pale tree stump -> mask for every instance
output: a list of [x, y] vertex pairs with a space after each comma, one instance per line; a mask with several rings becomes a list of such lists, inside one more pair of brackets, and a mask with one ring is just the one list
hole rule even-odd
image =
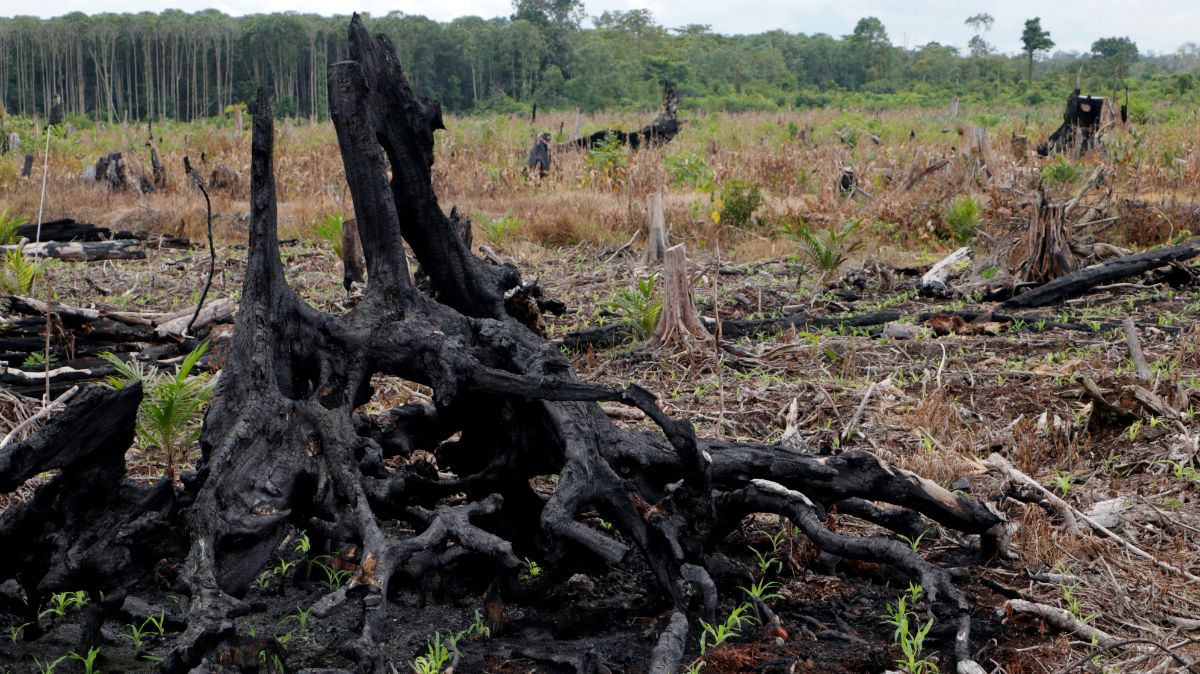
[[700, 320], [696, 312], [686, 252], [683, 243], [667, 249], [664, 257], [663, 282], [663, 306], [659, 321], [651, 338], [647, 343], [647, 348], [654, 348], [688, 346], [710, 339], [711, 335]]
[[653, 262], [662, 262], [668, 246], [668, 240], [665, 228], [665, 218], [661, 193], [652, 193], [648, 201], [648, 240], [643, 257], [643, 264], [649, 264]]

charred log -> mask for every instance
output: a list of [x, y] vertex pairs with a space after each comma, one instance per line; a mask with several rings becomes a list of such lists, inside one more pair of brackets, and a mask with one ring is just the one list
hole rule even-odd
[[626, 132], [621, 130], [601, 130], [568, 143], [567, 146], [589, 149], [602, 142], [606, 142], [611, 138], [615, 138], [620, 145], [626, 145], [635, 151], [642, 147], [657, 147], [670, 142], [678, 133], [681, 127], [677, 114], [679, 96], [669, 82], [664, 85], [663, 100], [663, 109], [651, 123], [638, 130]]

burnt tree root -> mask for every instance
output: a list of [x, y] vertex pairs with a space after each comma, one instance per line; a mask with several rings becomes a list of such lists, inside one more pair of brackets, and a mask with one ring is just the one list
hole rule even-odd
[[[353, 577], [317, 601], [312, 610], [354, 626], [342, 649], [348, 668], [373, 673], [389, 671], [380, 647], [388, 635], [387, 610], [398, 578], [417, 581], [466, 563], [491, 569], [499, 595], [516, 591], [522, 558], [585, 559], [593, 566], [625, 567], [635, 562], [652, 588], [643, 615], [669, 615], [660, 639], [641, 645], [655, 672], [675, 671], [700, 619], [713, 620], [724, 578], [740, 574], [720, 546], [745, 515], [763, 511], [785, 516], [828, 554], [889, 564], [919, 581], [957, 616], [959, 671], [971, 671], [970, 606], [945, 572], [890, 536], [852, 536], [830, 530], [825, 519], [835, 509], [904, 533], [942, 526], [977, 538], [981, 560], [1005, 553], [1008, 524], [991, 508], [856, 450], [822, 457], [767, 445], [698, 440], [690, 423], [668, 417], [645, 388], [604, 388], [581, 381], [559, 349], [506, 311], [505, 293], [521, 283], [514, 267], [485, 264], [466, 247], [462, 221], [445, 216], [430, 185], [434, 130], [442, 127], [438, 104], [412, 95], [389, 40], [369, 37], [357, 16], [350, 23], [351, 59], [329, 70], [330, 105], [369, 272], [362, 302], [346, 315], [325, 314], [307, 305], [286, 283], [277, 237], [272, 111], [261, 91], [254, 111], [248, 260], [234, 334], [201, 438], [201, 461], [180, 490], [165, 479], [152, 488], [123, 483], [123, 452], [132, 438], [138, 390], [84, 393], [25, 446], [44, 458], [29, 466], [0, 451], [0, 485], [9, 490], [33, 472], [60, 465], [63, 474], [34, 497], [38, 517], [68, 517], [56, 512], [55, 490], [89, 478], [108, 491], [89, 507], [112, 509], [93, 520], [66, 518], [69, 542], [52, 532], [30, 529], [22, 507], [0, 517], [0, 546], [25, 535], [39, 544], [0, 562], [4, 578], [17, 577], [32, 594], [74, 584], [102, 593], [131, 590], [160, 559], [180, 560], [176, 585], [190, 596], [158, 671], [175, 674], [218, 663], [216, 651], [237, 641], [236, 618], [250, 610], [245, 594], [291, 533], [301, 528], [322, 545], [352, 550]], [[355, 412], [370, 400], [372, 376], [398, 376], [432, 389], [432, 405], [407, 405], [381, 421]], [[495, 650], [598, 672], [603, 656], [573, 641], [498, 644]], [[657, 429], [637, 432], [614, 424], [599, 407], [600, 400], [641, 409]], [[98, 567], [60, 570], [63, 546], [95, 545]], [[418, 449], [434, 452], [438, 465], [389, 467], [388, 459]], [[430, 293], [415, 287], [406, 263], [406, 242], [429, 277]], [[84, 459], [70, 437], [85, 431], [96, 439]], [[533, 482], [544, 475], [558, 476], [552, 492], [536, 491]], [[612, 527], [593, 526], [596, 512]], [[51, 571], [35, 578], [32, 565]]]

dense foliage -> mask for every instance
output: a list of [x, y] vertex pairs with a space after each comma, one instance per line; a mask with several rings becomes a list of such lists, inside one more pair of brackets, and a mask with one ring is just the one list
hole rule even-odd
[[[731, 110], [839, 105], [880, 107], [946, 104], [954, 95], [971, 104], [1009, 99], [1038, 104], [1045, 97], [1030, 82], [1037, 79], [1040, 89], [1073, 87], [1078, 77], [1092, 89], [1107, 92], [1123, 81], [1152, 99], [1197, 97], [1193, 72], [1200, 68], [1200, 48], [1190, 43], [1171, 55], [1145, 57], [1128, 38], [1099, 36], [1090, 53], [1045, 55], [1054, 42], [1035, 17], [1026, 24], [1023, 54], [998, 55], [985, 39], [994, 24], [989, 14], [974, 15], [965, 22], [976, 31], [965, 53], [937, 42], [909, 49], [894, 46], [879, 18], [865, 17], [844, 37], [773, 32], [727, 37], [702, 24], [669, 29], [656, 24], [649, 10], [604, 12], [584, 28], [585, 16], [580, 0], [516, 0], [513, 16], [491, 19], [464, 17], [445, 24], [398, 12], [369, 19], [369, 29], [390, 35], [414, 86], [453, 111], [528, 111], [532, 106], [595, 109], [655, 107], [663, 80], [675, 82], [688, 107]], [[348, 57], [345, 18], [292, 13], [231, 17], [213, 9], [194, 14], [170, 9], [159, 13], [85, 15], [79, 12], [48, 20], [31, 17], [0, 18], [0, 100], [9, 111], [22, 115], [45, 114], [57, 96], [66, 115], [99, 120], [161, 118], [189, 119], [220, 114], [250, 99], [261, 82], [273, 89], [276, 110], [280, 115], [321, 117], [327, 114], [326, 66]]]

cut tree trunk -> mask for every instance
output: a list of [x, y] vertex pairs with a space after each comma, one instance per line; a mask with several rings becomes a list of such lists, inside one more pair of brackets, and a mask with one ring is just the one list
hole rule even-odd
[[1025, 260], [1021, 266], [1019, 277], [1023, 282], [1046, 283], [1069, 273], [1074, 269], [1075, 263], [1065, 219], [1065, 210], [1063, 205], [1050, 203], [1047, 199], [1044, 189], [1039, 186], [1036, 200], [1031, 208], [1030, 223], [1026, 233], [1024, 250]]
[[642, 262], [646, 264], [656, 262], [662, 262], [668, 247], [668, 242], [665, 225], [665, 219], [661, 192], [656, 192], [651, 195], [648, 201], [648, 239]]
[[[972, 669], [971, 606], [947, 573], [888, 535], [852, 535], [827, 528], [828, 512], [849, 498], [896, 505], [978, 539], [980, 559], [1004, 551], [1008, 523], [986, 505], [855, 450], [823, 457], [770, 446], [700, 440], [688, 422], [668, 418], [645, 388], [603, 388], [580, 381], [562, 352], [505, 311], [505, 292], [520, 285], [515, 267], [488, 264], [471, 254], [461, 233], [465, 221], [444, 215], [432, 187], [433, 133], [442, 125], [439, 105], [413, 95], [389, 40], [370, 37], [356, 15], [350, 25], [350, 58], [329, 68], [329, 102], [369, 272], [363, 300], [346, 315], [315, 311], [288, 286], [280, 257], [273, 169], [273, 114], [264, 91], [254, 107], [248, 256], [236, 326], [202, 435], [198, 472], [182, 476], [187, 490], [178, 493], [166, 479], [151, 489], [122, 482], [121, 454], [132, 437], [137, 390], [78, 396], [44, 431], [22, 445], [36, 456], [70, 456], [71, 437], [105, 435], [85, 448], [102, 456], [96, 497], [78, 482], [90, 474], [73, 464], [36, 493], [37, 518], [69, 518], [65, 536], [16, 527], [27, 515], [0, 514], [0, 548], [23, 551], [0, 560], [3, 579], [17, 577], [35, 598], [58, 589], [85, 587], [112, 605], [164, 557], [184, 555], [177, 581], [190, 595], [180, 617], [187, 629], [170, 636], [159, 672], [212, 671], [220, 647], [237, 641], [233, 618], [251, 609], [242, 598], [288, 534], [303, 527], [316, 545], [354, 546], [354, 573], [348, 583], [315, 602], [313, 615], [352, 625], [358, 636], [343, 643], [342, 652], [361, 673], [387, 672], [380, 645], [392, 631], [390, 586], [399, 577], [430, 585], [429, 574], [490, 573], [501, 597], [517, 584], [522, 558], [530, 554], [620, 569], [631, 581], [648, 585], [643, 615], [671, 615], [664, 637], [618, 644], [670, 670], [692, 622], [675, 614], [712, 620], [719, 591], [716, 571], [730, 564], [720, 547], [747, 515], [763, 511], [787, 516], [819, 548], [839, 556], [892, 565], [914, 579], [957, 625], [954, 654], [960, 668]], [[355, 412], [370, 399], [375, 375], [397, 376], [430, 388], [431, 404], [409, 404], [380, 419]], [[481, 645], [459, 641], [458, 649], [531, 654], [559, 663], [597, 662], [570, 641], [507, 642], [501, 634]], [[682, 247], [667, 252], [681, 301], [667, 323], [696, 329]], [[619, 403], [639, 409], [658, 431], [630, 430], [611, 422], [599, 402]], [[427, 272], [434, 300], [410, 281], [404, 242]], [[88, 559], [86, 578], [42, 576], [77, 559]], [[0, 485], [19, 483], [34, 468], [0, 464]], [[438, 463], [384, 461], [417, 449], [433, 451]], [[610, 532], [585, 523], [584, 514], [594, 508], [613, 524]], [[533, 491], [535, 476], [558, 476], [549, 497]], [[859, 508], [857, 516], [889, 526], [875, 508]], [[54, 540], [59, 549], [28, 544]]]
[[666, 250], [662, 275], [663, 301], [661, 314], [654, 332], [645, 346], [650, 349], [659, 348], [694, 347], [712, 337], [701, 321], [696, 311], [689, 267], [684, 244], [678, 244]]

